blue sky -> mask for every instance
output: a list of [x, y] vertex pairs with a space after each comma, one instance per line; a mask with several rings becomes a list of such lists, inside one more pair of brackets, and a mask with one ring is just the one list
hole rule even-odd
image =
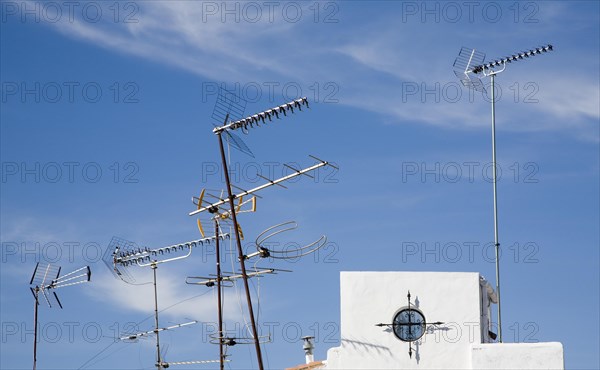
[[[489, 98], [461, 89], [451, 67], [461, 47], [477, 48], [492, 59], [551, 42], [556, 51], [510, 65], [496, 80], [502, 95], [497, 105], [500, 241], [503, 247], [502, 272], [503, 323], [505, 342], [562, 341], [567, 369], [599, 368], [599, 325], [599, 3], [590, 1], [484, 2], [221, 2], [174, 1], [37, 3], [1, 1], [1, 227], [2, 254], [1, 273], [2, 368], [18, 369], [31, 367], [33, 301], [27, 285], [37, 260], [62, 265], [65, 270], [91, 265], [93, 282], [60, 291], [65, 310], [40, 308], [40, 325], [44, 338], [39, 345], [38, 368], [153, 369], [153, 342], [123, 343], [113, 339], [134, 325], [142, 331], [151, 329], [152, 295], [149, 285], [131, 286], [113, 278], [99, 257], [115, 234], [153, 248], [198, 238], [190, 200], [202, 188], [221, 189], [223, 185], [211, 116], [219, 85], [247, 99], [246, 114], [252, 114], [306, 95], [312, 108], [242, 136], [256, 158], [231, 150], [234, 183], [247, 189], [260, 183], [256, 173], [277, 178], [287, 174], [282, 163], [313, 164], [308, 153], [336, 163], [340, 171], [322, 170], [315, 179], [304, 178], [283, 189], [265, 189], [255, 214], [240, 216], [249, 249], [256, 235], [273, 224], [296, 219], [300, 230], [281, 238], [281, 244], [310, 242], [325, 233], [330, 243], [319, 254], [299, 261], [261, 261], [258, 265], [294, 270], [253, 281], [255, 300], [260, 296], [260, 327], [274, 339], [264, 347], [269, 368], [280, 368], [304, 362], [300, 336], [316, 335], [316, 358], [325, 359], [327, 349], [339, 344], [339, 272], [351, 270], [410, 271], [478, 271], [494, 283], [492, 198], [489, 168], [491, 159]], [[164, 334], [168, 361], [217, 359], [219, 348], [206, 342], [216, 320], [214, 291], [183, 284], [186, 276], [208, 274], [214, 270], [213, 250], [196, 250], [189, 259], [159, 267], [159, 294], [163, 326], [197, 319], [203, 323]], [[242, 334], [245, 309], [240, 311], [236, 289], [230, 288], [225, 299], [228, 328]], [[231, 369], [256, 367], [250, 345], [231, 349]], [[149, 271], [139, 268], [131, 271], [139, 282], [149, 281]]]

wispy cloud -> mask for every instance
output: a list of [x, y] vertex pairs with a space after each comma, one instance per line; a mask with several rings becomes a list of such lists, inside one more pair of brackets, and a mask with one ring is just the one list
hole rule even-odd
[[[334, 24], [319, 28], [315, 26], [308, 4], [302, 4], [305, 16], [298, 22], [285, 21], [280, 14], [272, 19], [263, 14], [257, 22], [249, 22], [247, 14], [228, 15], [221, 9], [216, 13], [206, 6], [224, 6], [220, 3], [177, 1], [165, 2], [141, 2], [137, 23], [93, 23], [80, 19], [52, 23], [59, 32], [109, 49], [177, 67], [208, 79], [227, 82], [269, 81], [291, 79], [307, 87], [316, 80], [334, 81], [340, 86], [339, 103], [367, 110], [388, 118], [389, 122], [419, 122], [447, 127], [468, 128], [487, 125], [489, 108], [479, 97], [473, 102], [466, 90], [457, 91], [458, 81], [454, 79], [451, 66], [462, 41], [487, 46], [492, 50], [506, 48], [507, 35], [518, 34], [528, 24], [514, 23], [507, 29], [491, 28], [490, 33], [498, 36], [499, 43], [493, 45], [486, 33], [478, 36], [466, 30], [483, 25], [472, 24], [442, 28], [438, 23], [419, 22], [398, 24], [393, 22], [393, 12], [382, 12], [373, 20], [356, 29]], [[506, 97], [511, 86], [508, 81], [540, 81], [539, 90], [540, 104], [524, 104], [519, 100], [503, 111], [507, 121], [519, 123], [502, 125], [500, 129], [522, 131], [569, 130], [588, 140], [594, 140], [598, 133], [593, 123], [599, 119], [597, 79], [589, 78], [589, 70], [581, 69], [564, 70], [561, 65], [545, 64], [544, 73], [527, 74], [516, 72], [504, 85]], [[566, 11], [551, 4], [542, 6], [536, 16], [545, 20], [543, 32], [559, 38], [561, 28], [546, 26], [558, 15]], [[344, 10], [343, 2], [340, 6], [340, 18]], [[495, 24], [484, 24], [488, 29]]]
[[[195, 287], [185, 286], [179, 278], [167, 273], [161, 273], [158, 280], [158, 296], [160, 300], [160, 306], [161, 314], [171, 319], [180, 320], [184, 318], [209, 322], [214, 321], [216, 317], [216, 300], [214, 296], [215, 290], [204, 287]], [[150, 268], [145, 271], [141, 268], [137, 268], [136, 274], [140, 282], [148, 282], [142, 285], [133, 285], [114, 279], [107, 270], [101, 271], [94, 276], [93, 288], [85, 291], [90, 298], [128, 312], [135, 312], [148, 315], [152, 313], [154, 308], [154, 296]], [[229, 305], [225, 307], [224, 316], [228, 319], [241, 320], [240, 312], [235, 305]], [[236, 300], [233, 291], [227, 291], [225, 299], [232, 302]]]

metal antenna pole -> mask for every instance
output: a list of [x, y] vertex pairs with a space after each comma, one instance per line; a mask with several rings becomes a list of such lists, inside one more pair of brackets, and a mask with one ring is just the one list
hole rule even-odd
[[[217, 236], [216, 243], [216, 267], [217, 271], [218, 309], [218, 322], [219, 344], [219, 348], [220, 370], [224, 370], [224, 359], [223, 336], [223, 329], [222, 306], [222, 291], [221, 286], [222, 281], [220, 261], [220, 246], [219, 239]], [[215, 218], [215, 235], [219, 236], [219, 226], [218, 219]]]
[[60, 274], [61, 270], [60, 266], [51, 265], [43, 262], [38, 262], [35, 268], [30, 281], [30, 290], [34, 297], [34, 336], [33, 359], [33, 370], [35, 370], [37, 366], [38, 321], [39, 297], [40, 292], [44, 297], [46, 302], [50, 308], [57, 304], [62, 310], [62, 305], [56, 293], [57, 289], [90, 281], [91, 273], [89, 266], [83, 267], [68, 273], [62, 276]]
[[[223, 131], [216, 132], [219, 142], [220, 151], [225, 178], [229, 204], [231, 212], [231, 216], [235, 233], [239, 260], [241, 268], [248, 308], [252, 329], [252, 334], [254, 338], [254, 342], [257, 358], [259, 370], [264, 370], [258, 332], [253, 311], [253, 309], [248, 281], [248, 277], [246, 272], [244, 255], [241, 243], [234, 202], [234, 197], [232, 192], [223, 142], [222, 133]], [[225, 122], [227, 122], [229, 114], [226, 115]]]
[[513, 54], [507, 57], [497, 59], [487, 63], [483, 63], [486, 55], [473, 49], [462, 48], [454, 63], [455, 74], [461, 81], [464, 86], [478, 91], [485, 92], [481, 79], [476, 75], [480, 74], [491, 79], [492, 127], [492, 152], [493, 186], [494, 233], [496, 281], [496, 291], [498, 302], [498, 338], [500, 343], [504, 342], [502, 336], [501, 313], [500, 286], [500, 270], [499, 266], [500, 254], [500, 246], [498, 234], [497, 189], [497, 174], [496, 151], [495, 128], [495, 75], [504, 71], [507, 64], [545, 53], [553, 50], [553, 46], [550, 44], [544, 46]]
[[157, 264], [154, 260], [151, 265], [153, 272], [154, 299], [155, 307], [155, 331], [156, 339], [157, 357], [157, 361], [156, 366], [159, 370], [163, 370], [161, 355], [160, 351], [159, 332], [158, 304], [157, 295], [157, 281], [156, 274]]
[[34, 315], [34, 336], [33, 357], [33, 370], [36, 370], [37, 358], [37, 343], [38, 321], [38, 309], [39, 303], [38, 299], [39, 293], [39, 287], [35, 287]]
[[493, 197], [494, 219], [494, 234], [495, 256], [496, 284], [496, 291], [498, 302], [498, 334], [499, 342], [502, 343], [501, 305], [500, 292], [500, 270], [499, 266], [500, 254], [500, 246], [498, 232], [498, 219], [497, 196], [497, 173], [496, 150], [495, 123], [495, 78], [496, 72], [492, 72], [490, 75], [491, 83], [491, 94], [492, 116], [492, 159], [493, 181]]

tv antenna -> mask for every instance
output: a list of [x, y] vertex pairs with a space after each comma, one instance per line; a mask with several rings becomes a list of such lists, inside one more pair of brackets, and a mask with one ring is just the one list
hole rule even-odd
[[[159, 317], [157, 287], [157, 269], [159, 264], [170, 262], [186, 258], [190, 256], [194, 247], [206, 245], [218, 240], [228, 238], [230, 234], [215, 234], [217, 235], [205, 238], [154, 249], [135, 247], [135, 243], [116, 237], [112, 239], [104, 256], [105, 261], [115, 276], [128, 283], [132, 283], [131, 276], [126, 270], [129, 266], [136, 265], [142, 267], [151, 267], [153, 274], [154, 311], [155, 327], [152, 333], [155, 334], [156, 344], [156, 361], [155, 365], [158, 370], [162, 370], [167, 368], [171, 365], [179, 365], [212, 363], [215, 361], [195, 361], [173, 362], [165, 362], [161, 354], [159, 332], [193, 324], [194, 322], [185, 323], [162, 329], [159, 325]], [[129, 339], [135, 339], [148, 334], [150, 332], [143, 332], [126, 337]]]
[[241, 272], [246, 298], [252, 333], [259, 370], [264, 370], [259, 337], [255, 319], [245, 263], [245, 258], [241, 244], [240, 228], [238, 223], [236, 206], [234, 202], [236, 198], [252, 194], [267, 187], [279, 184], [297, 176], [304, 175], [310, 176], [308, 173], [322, 166], [333, 166], [327, 162], [319, 160], [318, 164], [302, 170], [293, 168], [294, 173], [277, 180], [265, 179], [269, 182], [250, 190], [243, 190], [238, 194], [233, 194], [233, 186], [230, 180], [228, 166], [222, 137], [231, 145], [243, 152], [253, 156], [245, 143], [234, 135], [234, 131], [241, 130], [247, 134], [248, 129], [272, 122], [273, 118], [280, 118], [296, 111], [301, 111], [303, 107], [309, 108], [308, 100], [304, 97], [241, 119], [245, 108], [245, 104], [241, 105], [241, 100], [232, 93], [220, 88], [220, 93], [213, 114], [213, 118], [222, 120], [222, 125], [214, 128], [213, 133], [217, 136], [228, 198], [221, 199], [206, 206], [202, 206], [202, 202], [195, 203], [199, 208], [188, 215], [192, 216], [204, 211], [216, 210], [221, 205], [228, 203], [230, 212], [229, 216], [232, 220]]
[[323, 247], [327, 242], [327, 237], [323, 235], [315, 241], [305, 245], [293, 248], [277, 249], [265, 247], [267, 241], [278, 234], [297, 229], [299, 225], [294, 221], [290, 221], [278, 224], [277, 224], [266, 229], [258, 235], [255, 242], [258, 251], [251, 255], [247, 255], [247, 259], [257, 255], [263, 258], [270, 257], [276, 259], [294, 259], [305, 256], [314, 252]]
[[486, 92], [479, 76], [490, 77], [492, 121], [492, 157], [494, 228], [495, 261], [496, 275], [496, 291], [498, 299], [498, 338], [500, 343], [502, 343], [501, 307], [500, 298], [500, 275], [499, 260], [500, 246], [498, 234], [497, 189], [496, 137], [495, 134], [495, 76], [506, 70], [506, 64], [514, 62], [545, 53], [553, 50], [553, 46], [549, 44], [544, 46], [535, 48], [524, 52], [519, 52], [506, 57], [497, 59], [484, 64], [485, 54], [475, 50], [463, 47], [460, 51], [454, 63], [454, 73], [460, 80], [464, 86], [482, 92]]
[[56, 293], [56, 289], [78, 284], [89, 282], [91, 277], [91, 271], [88, 265], [61, 276], [60, 277], [61, 267], [41, 262], [38, 262], [35, 268], [29, 284], [35, 286], [29, 287], [34, 297], [34, 337], [33, 360], [33, 370], [35, 370], [37, 365], [37, 343], [39, 294], [42, 294], [47, 304], [51, 308], [57, 305], [62, 309], [63, 307]]

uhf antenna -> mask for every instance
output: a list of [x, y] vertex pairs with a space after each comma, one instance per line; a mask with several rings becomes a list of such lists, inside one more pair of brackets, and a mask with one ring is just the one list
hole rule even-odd
[[294, 221], [290, 221], [278, 224], [277, 224], [266, 229], [258, 235], [255, 241], [257, 252], [245, 257], [250, 258], [257, 255], [263, 258], [270, 257], [276, 259], [293, 259], [305, 256], [314, 252], [323, 247], [327, 242], [327, 238], [324, 234], [318, 239], [303, 246], [299, 246], [295, 248], [289, 248], [277, 250], [273, 248], [271, 249], [265, 247], [265, 242], [278, 234], [297, 229], [299, 225]]
[[[244, 148], [234, 137], [232, 132], [239, 130], [246, 132], [250, 129], [270, 122], [275, 118], [279, 119], [297, 110], [301, 111], [303, 107], [308, 108], [308, 102], [307, 98], [301, 98], [238, 120], [239, 113], [244, 111], [243, 107], [232, 113], [232, 108], [239, 108], [239, 102], [233, 93], [226, 94], [221, 90], [221, 96], [217, 101], [217, 106], [225, 108], [217, 111], [223, 116], [222, 125], [214, 128], [213, 133], [217, 136], [224, 175], [226, 184], [227, 198], [218, 201], [204, 207], [200, 207], [189, 215], [194, 215], [207, 210], [213, 210], [220, 205], [228, 203], [236, 239], [236, 243], [241, 270], [241, 276], [243, 281], [258, 365], [260, 370], [264, 369], [259, 337], [254, 315], [243, 250], [241, 244], [241, 238], [234, 199], [248, 195], [265, 188], [304, 174], [323, 166], [330, 165], [328, 162], [322, 161], [318, 164], [307, 169], [297, 170], [289, 176], [276, 180], [267, 179], [267, 183], [251, 190], [242, 192], [234, 195], [230, 179], [223, 141], [223, 135], [228, 142], [242, 151], [247, 153]], [[214, 118], [217, 109], [215, 106]], [[233, 123], [230, 119], [234, 119]]]
[[497, 173], [496, 150], [495, 127], [495, 76], [506, 69], [506, 64], [522, 60], [554, 50], [553, 46], [549, 44], [544, 46], [513, 54], [506, 57], [497, 59], [487, 63], [483, 63], [486, 55], [473, 49], [462, 48], [454, 63], [454, 71], [456, 75], [461, 81], [463, 85], [474, 90], [484, 92], [485, 90], [479, 76], [490, 77], [492, 117], [492, 150], [493, 194], [494, 226], [495, 262], [496, 272], [496, 291], [498, 299], [498, 334], [499, 342], [502, 343], [501, 305], [500, 300], [500, 275], [499, 262], [500, 246], [498, 234], [497, 193]]
[[[156, 366], [158, 370], [162, 370], [176, 364], [207, 363], [211, 362], [185, 362], [169, 363], [165, 362], [161, 355], [160, 344], [160, 337], [159, 333], [164, 330], [171, 329], [191, 324], [192, 323], [182, 324], [167, 328], [160, 328], [159, 323], [158, 298], [157, 291], [157, 268], [159, 264], [170, 262], [186, 258], [190, 256], [194, 247], [198, 246], [207, 245], [220, 239], [228, 238], [229, 234], [216, 234], [215, 236], [154, 249], [135, 247], [135, 243], [116, 237], [112, 239], [105, 254], [105, 261], [112, 261], [112, 267], [111, 263], [107, 263], [116, 277], [130, 283], [130, 276], [126, 271], [129, 266], [135, 265], [143, 267], [150, 267], [153, 273], [154, 312], [155, 326], [153, 331], [156, 339]], [[145, 333], [138, 333], [133, 336], [140, 337]], [[111, 258], [106, 258], [107, 254]]]
[[57, 305], [62, 309], [63, 307], [56, 293], [56, 289], [78, 284], [89, 282], [91, 277], [91, 271], [88, 265], [61, 276], [60, 277], [61, 267], [49, 264], [38, 262], [35, 268], [30, 281], [30, 285], [35, 285], [30, 288], [35, 300], [34, 303], [34, 337], [33, 360], [33, 370], [36, 370], [37, 360], [37, 341], [38, 317], [39, 295], [42, 294], [47, 304], [51, 308]]
[[[160, 259], [160, 263], [186, 258], [191, 254], [194, 247], [209, 245], [217, 239], [216, 236], [208, 237], [154, 249], [150, 249], [146, 247], [138, 247], [134, 242], [115, 236], [111, 240], [103, 256], [103, 260], [114, 276], [130, 284], [134, 284], [135, 280], [126, 268], [133, 265], [148, 266], [156, 259]], [[228, 238], [229, 234], [222, 234], [219, 238]]]

